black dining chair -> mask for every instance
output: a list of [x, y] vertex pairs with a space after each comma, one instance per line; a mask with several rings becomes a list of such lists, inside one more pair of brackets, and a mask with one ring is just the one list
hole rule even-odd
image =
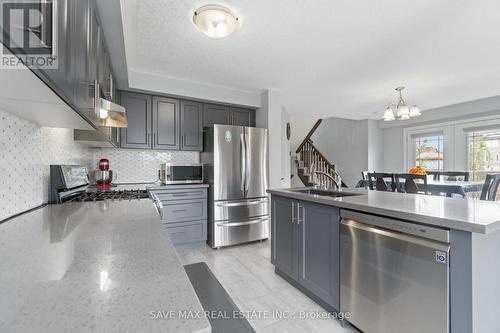
[[495, 201], [497, 196], [498, 189], [500, 182], [500, 174], [489, 174], [487, 175], [486, 176], [485, 183], [484, 183], [480, 197], [480, 200]]
[[[396, 174], [395, 176], [396, 182], [396, 186], [397, 190], [403, 193], [420, 194], [428, 194], [428, 186], [427, 175], [415, 174]], [[417, 185], [416, 180], [422, 180], [420, 191]], [[401, 179], [404, 179], [404, 184], [401, 183]]]
[[469, 172], [455, 171], [441, 171], [443, 172], [438, 172], [438, 179], [434, 178], [434, 180], [441, 180], [454, 181], [458, 181], [459, 179], [465, 181], [469, 181]]
[[436, 181], [440, 179], [440, 177], [441, 171], [426, 171], [427, 176], [432, 176], [432, 179]]
[[[388, 173], [368, 173], [368, 178], [369, 188], [370, 190], [385, 191], [390, 191], [394, 192], [396, 188], [396, 182], [395, 184], [394, 174]], [[388, 181], [390, 186], [386, 185]]]

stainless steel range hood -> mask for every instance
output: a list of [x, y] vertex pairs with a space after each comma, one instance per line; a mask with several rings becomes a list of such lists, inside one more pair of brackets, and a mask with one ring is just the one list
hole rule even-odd
[[122, 128], [127, 127], [128, 124], [126, 115], [126, 111], [124, 107], [120, 105], [110, 101], [103, 98], [99, 98], [98, 103], [98, 115], [101, 121], [101, 126], [110, 127], [117, 127]]

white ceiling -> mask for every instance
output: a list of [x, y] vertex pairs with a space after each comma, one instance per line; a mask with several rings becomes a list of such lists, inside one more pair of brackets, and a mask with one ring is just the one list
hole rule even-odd
[[[290, 113], [310, 114], [314, 117], [340, 116], [353, 119], [378, 118], [373, 112], [383, 110], [388, 102], [396, 99], [395, 86], [405, 85], [407, 100], [426, 109], [492, 96], [500, 95], [500, 0], [421, 0], [417, 1], [385, 0], [374, 1], [348, 0], [228, 0], [224, 1], [136, 0], [121, 0], [128, 71], [181, 80], [187, 84], [225, 87], [256, 94], [266, 89], [281, 90], [285, 106]], [[221, 39], [212, 39], [197, 31], [191, 20], [194, 9], [209, 3], [221, 3], [231, 8], [241, 17], [241, 29], [232, 36]], [[129, 86], [134, 87], [133, 77], [129, 75]]]

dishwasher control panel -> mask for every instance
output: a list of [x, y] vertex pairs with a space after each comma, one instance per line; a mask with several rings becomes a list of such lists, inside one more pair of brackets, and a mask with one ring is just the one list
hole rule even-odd
[[429, 239], [445, 243], [449, 243], [449, 230], [405, 221], [363, 213], [342, 209], [341, 212], [341, 217], [383, 228]]

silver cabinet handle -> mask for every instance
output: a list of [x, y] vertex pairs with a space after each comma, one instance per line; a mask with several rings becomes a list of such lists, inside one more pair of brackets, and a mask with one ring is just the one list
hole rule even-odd
[[217, 206], [222, 207], [229, 207], [246, 206], [257, 205], [261, 204], [268, 203], [268, 199], [258, 199], [260, 200], [252, 201], [236, 202], [232, 203], [228, 202], [223, 202], [217, 203]]
[[188, 210], [186, 209], [178, 209], [176, 210], [171, 211], [173, 212], [185, 212]]
[[157, 145], [156, 144], [156, 133], [153, 133], [153, 146]]
[[300, 215], [300, 209], [301, 211], [300, 203], [297, 203], [297, 225], [300, 225], [301, 220]]
[[291, 218], [291, 222], [293, 225], [295, 218], [295, 204], [296, 203], [292, 202], [292, 209]]

